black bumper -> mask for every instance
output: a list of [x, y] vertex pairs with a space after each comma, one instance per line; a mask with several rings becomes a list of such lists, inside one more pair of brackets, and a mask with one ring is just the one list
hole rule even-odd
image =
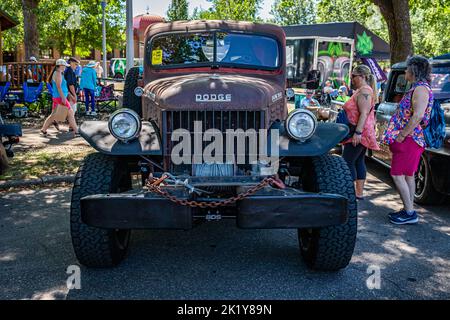
[[[341, 195], [329, 194], [306, 193], [291, 189], [282, 190], [267, 188], [235, 204], [237, 227], [249, 229], [292, 228], [310, 228], [323, 227], [342, 224], [346, 223], [348, 216], [347, 199]], [[81, 198], [81, 213], [83, 222], [89, 225], [101, 228], [114, 229], [192, 229], [193, 213], [191, 208], [173, 203], [165, 199], [149, 193], [141, 193], [139, 194], [125, 194], [95, 195]]]

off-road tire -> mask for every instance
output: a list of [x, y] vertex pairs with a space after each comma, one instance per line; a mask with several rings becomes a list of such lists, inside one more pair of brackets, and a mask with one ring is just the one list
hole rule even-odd
[[326, 271], [336, 271], [346, 267], [349, 263], [352, 257], [356, 241], [357, 229], [357, 206], [355, 194], [354, 185], [350, 171], [345, 160], [341, 157], [330, 154], [312, 158], [309, 164], [306, 168], [303, 179], [303, 187], [305, 191], [314, 192], [319, 192], [344, 195], [348, 200], [348, 221], [342, 225], [311, 229], [298, 229], [298, 236], [301, 254], [308, 267], [312, 269]]
[[142, 98], [135, 95], [134, 90], [138, 85], [138, 81], [140, 76], [139, 67], [133, 67], [127, 72], [126, 77], [123, 96], [123, 107], [128, 108], [134, 111], [142, 118]]
[[131, 231], [129, 230], [110, 230], [93, 227], [82, 222], [81, 218], [80, 203], [80, 199], [88, 195], [101, 194], [116, 193], [125, 191], [131, 188], [131, 178], [124, 163], [117, 158], [98, 153], [93, 153], [86, 157], [76, 176], [72, 192], [70, 215], [70, 223], [73, 248], [78, 261], [85, 266], [98, 268], [115, 266], [122, 261], [126, 254], [128, 247]]
[[8, 167], [9, 163], [7, 153], [2, 142], [0, 137], [0, 175], [4, 174], [4, 173]]
[[[437, 191], [433, 186], [431, 169], [426, 157], [422, 154], [418, 169], [415, 176], [416, 178], [416, 192], [414, 198], [415, 202], [419, 204], [430, 205], [434, 205], [441, 204], [445, 198], [445, 196]], [[422, 180], [419, 182], [418, 180]]]

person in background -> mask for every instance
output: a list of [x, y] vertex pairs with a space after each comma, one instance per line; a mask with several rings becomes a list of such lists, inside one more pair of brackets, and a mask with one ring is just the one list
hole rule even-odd
[[[83, 90], [85, 97], [86, 115], [90, 115], [95, 116], [97, 115], [95, 108], [96, 107], [95, 102], [95, 92], [97, 84], [97, 76], [95, 68], [96, 62], [91, 60], [83, 69], [81, 76], [80, 86]], [[89, 106], [91, 106], [91, 110], [89, 112]]]
[[309, 89], [307, 90], [306, 91], [306, 96], [301, 100], [300, 104], [300, 108], [305, 108], [313, 106], [319, 106], [319, 102], [315, 99], [313, 98], [314, 92], [314, 90]]
[[326, 94], [331, 94], [333, 90], [332, 82], [329, 80], [328, 79], [325, 83], [325, 85], [323, 89], [323, 93]]
[[35, 63], [38, 63], [38, 61], [36, 57], [32, 56], [29, 58], [29, 62], [34, 64], [28, 66], [27, 75], [27, 82], [41, 82], [42, 80], [42, 67]]
[[377, 101], [376, 92], [376, 81], [369, 67], [363, 65], [359, 65], [353, 69], [351, 77], [353, 86], [356, 90], [351, 98], [344, 104], [343, 108], [346, 112], [350, 123], [356, 125], [356, 130], [352, 137], [343, 143], [343, 157], [347, 163], [355, 183], [355, 190], [356, 198], [360, 200], [364, 200], [363, 191], [367, 172], [365, 162], [365, 157], [367, 149], [380, 150], [376, 139], [375, 124], [375, 112], [374, 107]]
[[67, 67], [64, 73], [64, 77], [67, 83], [68, 88], [69, 92], [68, 99], [72, 109], [76, 115], [77, 97], [78, 82], [76, 76], [75, 71], [80, 62], [76, 58], [72, 57], [68, 60], [68, 62], [70, 67]]
[[[74, 133], [74, 137], [78, 136], [78, 129], [73, 111], [71, 108], [70, 104], [66, 97], [68, 96], [69, 92], [68, 88], [67, 83], [63, 75], [65, 70], [68, 65], [64, 59], [58, 59], [55, 66], [48, 79], [48, 82], [52, 84], [52, 88], [53, 94], [52, 98], [53, 104], [52, 109], [55, 110], [59, 104], [67, 108], [68, 108], [68, 116], [69, 126], [73, 129]], [[45, 137], [47, 134], [47, 130], [50, 125], [55, 121], [55, 115], [53, 111], [52, 113], [45, 121], [40, 131]]]
[[404, 96], [400, 102], [394, 114], [391, 118], [388, 127], [383, 134], [383, 143], [387, 144], [392, 154], [391, 170], [390, 172], [401, 198], [403, 205], [403, 209], [389, 214], [389, 219], [391, 223], [400, 225], [407, 224], [417, 224], [419, 219], [414, 208], [414, 198], [416, 187], [415, 178], [415, 174], [418, 168], [422, 154], [427, 146], [424, 136], [423, 131], [429, 122], [433, 103], [433, 94], [430, 84], [431, 65], [425, 57], [419, 56], [412, 56], [407, 60], [406, 65], [405, 80], [412, 84], [411, 88]]
[[104, 72], [103, 67], [102, 67], [100, 62], [96, 62], [96, 67], [95, 67], [98, 80], [102, 79], [103, 78], [103, 74]]
[[348, 101], [351, 98], [347, 96], [347, 87], [345, 86], [341, 86], [338, 91], [338, 98], [337, 96], [336, 101], [344, 102], [344, 103]]

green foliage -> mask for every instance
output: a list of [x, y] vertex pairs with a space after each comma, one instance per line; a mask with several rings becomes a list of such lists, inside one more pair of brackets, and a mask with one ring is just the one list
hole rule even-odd
[[319, 23], [332, 22], [345, 22], [356, 21], [367, 27], [373, 32], [385, 40], [389, 40], [387, 25], [382, 16], [377, 6], [373, 4], [371, 0], [322, 0], [318, 3], [317, 12], [317, 20]]
[[273, 22], [280, 25], [307, 24], [311, 24], [315, 23], [316, 19], [316, 1], [304, 0], [276, 0], [271, 9], [271, 13], [274, 17]]
[[252, 21], [259, 21], [258, 13], [262, 0], [211, 0], [213, 6], [208, 10], [202, 11], [197, 14], [200, 19], [206, 19], [211, 20], [218, 19], [229, 20]]
[[2, 33], [3, 41], [3, 51], [14, 51], [19, 43], [23, 43], [23, 21], [21, 1], [13, 0], [0, 0], [0, 9], [2, 10], [19, 22], [19, 25]]
[[414, 52], [417, 54], [421, 54], [427, 56], [436, 56], [450, 52], [450, 0], [410, 0], [411, 12], [411, 20], [412, 34], [414, 46]]
[[167, 12], [168, 21], [187, 20], [189, 19], [188, 8], [189, 3], [185, 0], [172, 0], [171, 4]]
[[[449, 52], [450, 44], [450, 0], [410, 0], [411, 20], [412, 35], [414, 48], [414, 53], [428, 56], [435, 56]], [[389, 35], [387, 25], [378, 8], [371, 0], [322, 0], [318, 3], [317, 14], [318, 22], [332, 22], [355, 21], [361, 23], [383, 39], [389, 42]]]
[[[92, 49], [102, 49], [102, 18], [101, 1], [83, 0], [62, 0], [58, 1], [48, 0], [41, 0], [39, 7], [39, 23], [42, 48], [57, 47], [64, 55], [75, 55], [86, 56], [90, 54]], [[106, 12], [107, 50], [111, 50], [114, 48], [123, 48], [125, 39], [125, 0], [107, 0]], [[76, 17], [72, 16], [71, 8], [75, 5], [78, 9], [74, 13]], [[77, 26], [76, 15], [79, 15]]]
[[[102, 13], [100, 0], [40, 0], [37, 12], [40, 37], [40, 48], [44, 50], [55, 47], [64, 55], [72, 55], [72, 51], [81, 56], [85, 56], [90, 55], [92, 49], [102, 49]], [[106, 8], [107, 42], [108, 50], [115, 48], [122, 49], [125, 45], [125, 0], [108, 0]], [[21, 1], [13, 0], [2, 0], [0, 3], [0, 8], [19, 21], [20, 25], [4, 33], [4, 50], [14, 50], [18, 44], [23, 43], [23, 21]], [[70, 17], [70, 10], [73, 5], [79, 6], [79, 27], [74, 23], [74, 19]]]

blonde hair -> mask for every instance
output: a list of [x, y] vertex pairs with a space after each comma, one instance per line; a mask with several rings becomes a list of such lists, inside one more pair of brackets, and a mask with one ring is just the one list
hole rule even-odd
[[373, 92], [373, 97], [375, 105], [378, 101], [377, 89], [375, 76], [372, 74], [371, 70], [368, 66], [364, 65], [359, 65], [353, 69], [354, 73], [358, 74], [363, 75], [368, 85], [372, 88]]

